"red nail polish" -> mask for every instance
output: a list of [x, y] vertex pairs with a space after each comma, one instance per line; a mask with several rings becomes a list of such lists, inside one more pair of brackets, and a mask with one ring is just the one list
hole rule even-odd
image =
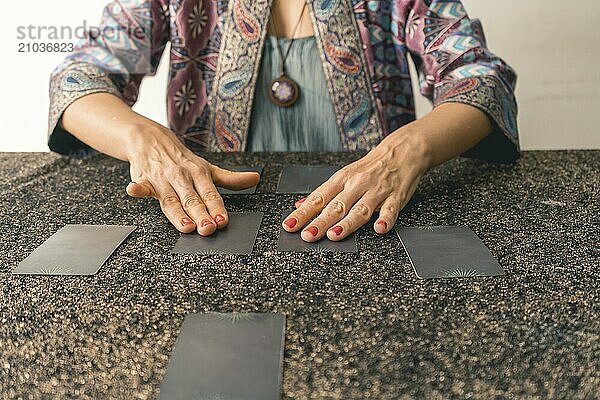
[[208, 219], [203, 219], [201, 223], [201, 227], [203, 227], [213, 224], [211, 223], [213, 222]]
[[217, 214], [214, 218], [214, 220], [217, 224], [225, 220], [225, 219], [221, 214]]
[[296, 218], [288, 218], [284, 223], [287, 227], [291, 229], [295, 227], [297, 223], [298, 222]]
[[301, 199], [296, 202], [298, 204], [300, 204], [304, 202], [307, 198], [305, 197]]
[[343, 231], [343, 227], [338, 225], [330, 229], [330, 231], [334, 232], [336, 235], [337, 236], [341, 235]]
[[385, 231], [386, 229], [387, 231], [387, 226], [388, 226], [386, 221], [381, 220], [376, 223], [379, 225], [383, 225]]
[[315, 226], [311, 226], [307, 228], [306, 227], [305, 231], [310, 233], [313, 236], [317, 236], [318, 234], [318, 228]]
[[188, 218], [183, 218], [182, 221], [182, 225], [184, 226], [194, 223]]

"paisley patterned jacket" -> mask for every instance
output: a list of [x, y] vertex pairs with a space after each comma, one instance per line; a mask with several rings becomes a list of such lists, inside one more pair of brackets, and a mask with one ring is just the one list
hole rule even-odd
[[[514, 95], [516, 75], [508, 65], [488, 49], [480, 21], [469, 18], [460, 0], [307, 0], [341, 139], [346, 150], [367, 150], [378, 144], [384, 136], [415, 119], [414, 102], [407, 59], [409, 52], [419, 72], [420, 90], [435, 106], [445, 102], [458, 102], [472, 105], [486, 112], [493, 122], [494, 131], [466, 155], [497, 159], [512, 159], [518, 155], [517, 107]], [[135, 103], [142, 78], [155, 73], [166, 45], [170, 42], [170, 76], [167, 93], [168, 125], [188, 147], [211, 151], [243, 151], [246, 145], [253, 98], [267, 25], [271, 0], [115, 0], [105, 8], [101, 23], [52, 74], [50, 84], [49, 147], [63, 154], [90, 149], [61, 128], [58, 122], [65, 108], [75, 100], [90, 93], [107, 92], [119, 96], [131, 106]]]

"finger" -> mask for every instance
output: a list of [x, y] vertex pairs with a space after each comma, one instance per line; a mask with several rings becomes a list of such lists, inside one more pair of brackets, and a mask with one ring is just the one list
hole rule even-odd
[[[327, 234], [327, 230], [344, 218], [353, 205], [362, 197], [365, 191], [362, 187], [354, 186], [346, 188], [330, 201], [318, 216], [310, 223], [308, 227], [303, 230], [301, 234], [302, 239], [308, 242], [318, 241]], [[338, 232], [340, 228], [336, 225], [333, 229]]]
[[301, 198], [300, 200], [296, 201], [294, 205], [295, 205], [295, 208], [299, 208], [304, 201], [306, 201], [306, 197]]
[[161, 208], [164, 214], [175, 227], [182, 233], [191, 233], [196, 227], [196, 225], [189, 215], [183, 210], [180, 199], [175, 191], [170, 184], [166, 183], [161, 184], [155, 184], [154, 186], [157, 192], [157, 196]]
[[335, 226], [327, 231], [327, 237], [333, 241], [338, 241], [347, 237], [369, 221], [375, 209], [381, 202], [381, 197], [368, 192], [358, 200], [352, 207], [344, 218]]
[[260, 174], [257, 172], [238, 172], [224, 169], [215, 165], [211, 165], [211, 174], [214, 185], [232, 190], [240, 190], [252, 187], [257, 185], [260, 179]]
[[206, 206], [195, 189], [193, 179], [189, 176], [181, 176], [173, 180], [172, 185], [180, 200], [180, 203], [184, 211], [195, 221], [197, 230], [200, 235], [205, 236], [210, 235], [216, 231], [217, 225], [213, 218], [209, 213]]
[[193, 178], [196, 191], [199, 195], [202, 202], [206, 207], [208, 213], [219, 229], [228, 225], [228, 215], [223, 200], [210, 176], [206, 174], [196, 174]]
[[156, 197], [156, 193], [151, 183], [146, 180], [138, 182], [130, 182], [126, 188], [126, 191], [129, 196], [138, 198], [151, 197]]
[[379, 234], [385, 234], [389, 232], [392, 228], [397, 220], [400, 211], [405, 205], [407, 201], [403, 201], [402, 197], [397, 195], [388, 197], [382, 204], [379, 211], [379, 215], [377, 219], [374, 224], [374, 230]]
[[316, 215], [339, 193], [343, 190], [342, 179], [333, 176], [330, 180], [324, 183], [309, 195], [300, 205], [300, 206], [285, 218], [282, 224], [283, 228], [289, 232], [295, 232], [299, 230], [311, 219]]
[[401, 189], [384, 201], [380, 206], [380, 213], [378, 218], [374, 224], [374, 230], [380, 234], [384, 234], [390, 231], [397, 220], [399, 213], [407, 204], [415, 192], [418, 185], [418, 179], [411, 182], [409, 186], [405, 189]]

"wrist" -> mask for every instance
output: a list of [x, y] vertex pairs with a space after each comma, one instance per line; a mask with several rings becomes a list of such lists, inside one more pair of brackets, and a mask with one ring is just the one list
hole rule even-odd
[[133, 122], [127, 126], [125, 136], [127, 158], [130, 163], [134, 158], [147, 157], [152, 153], [161, 152], [167, 149], [179, 147], [180, 142], [176, 137], [174, 133], [167, 128], [150, 120], [143, 120]]
[[[391, 149], [393, 154], [402, 151], [405, 155], [404, 159], [408, 158], [412, 162], [417, 164], [424, 172], [433, 166], [433, 153], [430, 145], [423, 134], [412, 124], [408, 124], [398, 129], [387, 136], [381, 143]], [[393, 157], [400, 162], [403, 162], [400, 157]]]
[[128, 124], [124, 130], [125, 142], [125, 152], [127, 156], [127, 160], [130, 162], [140, 154], [147, 146], [152, 145], [151, 141], [153, 141], [154, 136], [151, 132], [152, 126], [142, 121], [142, 122], [135, 121]]

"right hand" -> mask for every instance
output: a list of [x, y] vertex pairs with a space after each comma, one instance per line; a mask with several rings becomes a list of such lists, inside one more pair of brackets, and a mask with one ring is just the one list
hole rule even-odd
[[201, 235], [206, 236], [227, 225], [228, 215], [222, 199], [215, 185], [232, 190], [240, 190], [257, 185], [261, 175], [255, 172], [236, 172], [223, 169], [196, 155], [183, 144], [172, 131], [158, 124], [152, 123], [135, 127], [131, 136], [133, 138], [127, 151], [132, 182], [127, 186], [126, 191], [131, 197], [154, 197], [159, 201], [162, 211], [172, 224], [182, 233], [190, 233], [195, 230]]

